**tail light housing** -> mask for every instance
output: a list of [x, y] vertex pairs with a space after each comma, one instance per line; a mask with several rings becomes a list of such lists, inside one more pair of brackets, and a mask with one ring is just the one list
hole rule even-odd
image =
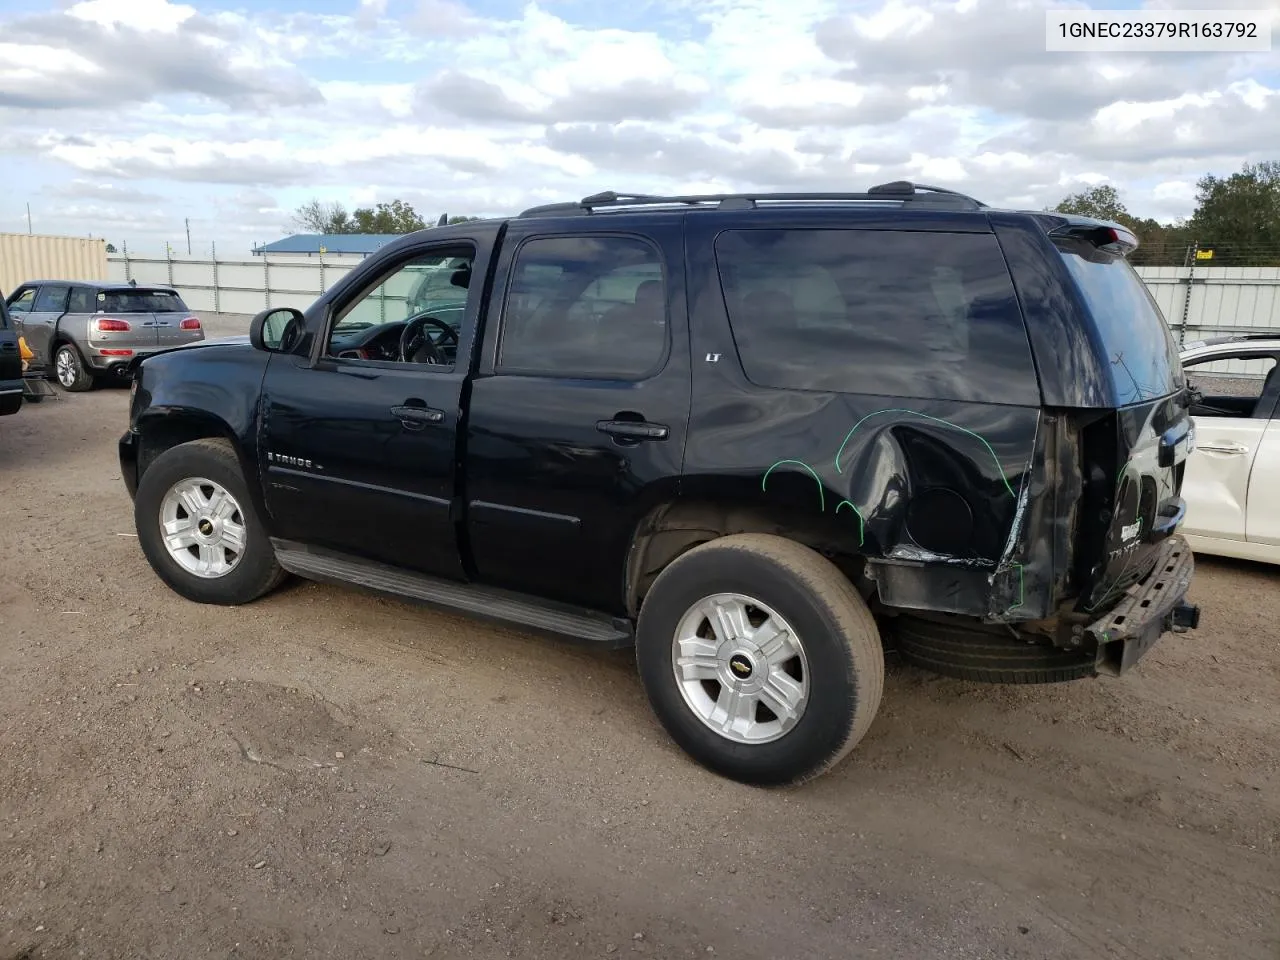
[[189, 316], [181, 321], [180, 326], [181, 330], [197, 330], [201, 329], [201, 324], [199, 319], [193, 316]]
[[126, 321], [118, 319], [106, 318], [99, 318], [95, 321], [96, 329], [100, 332], [128, 332], [131, 328], [130, 324]]

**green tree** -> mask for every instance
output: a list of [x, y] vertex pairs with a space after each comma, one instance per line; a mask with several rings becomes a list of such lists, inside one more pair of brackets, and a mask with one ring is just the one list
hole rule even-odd
[[1122, 224], [1127, 227], [1134, 222], [1121, 199], [1118, 191], [1113, 185], [1101, 184], [1076, 194], [1069, 195], [1053, 208], [1054, 212], [1086, 216]]
[[107, 254], [113, 254], [117, 253], [117, 248], [112, 243], [108, 242], [106, 245], [105, 250]]
[[366, 234], [404, 234], [426, 228], [426, 223], [410, 204], [397, 199], [389, 203], [377, 203], [373, 208], [359, 208], [354, 211], [353, 218], [356, 227], [352, 232]]
[[1221, 178], [1208, 173], [1197, 182], [1197, 208], [1191, 220], [1191, 228], [1200, 247], [1214, 250], [1216, 261], [1228, 260], [1232, 263], [1260, 266], [1280, 263], [1280, 162], [1268, 161], [1256, 164], [1245, 164], [1240, 172]]
[[[429, 225], [408, 202], [396, 199], [388, 203], [377, 203], [370, 207], [357, 208], [349, 213], [341, 203], [335, 202], [326, 203], [318, 199], [312, 199], [298, 208], [292, 218], [292, 225], [306, 232], [324, 234], [404, 234], [423, 229]], [[446, 218], [450, 224], [480, 219], [476, 217], [455, 215]], [[431, 225], [438, 221], [433, 219]]]

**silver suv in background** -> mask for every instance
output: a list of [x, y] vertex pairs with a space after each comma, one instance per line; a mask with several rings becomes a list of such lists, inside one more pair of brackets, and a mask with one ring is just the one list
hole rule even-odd
[[193, 314], [176, 291], [169, 287], [97, 282], [33, 281], [22, 284], [7, 299], [8, 312], [34, 356], [32, 367], [56, 379], [64, 389], [77, 392], [91, 389], [99, 378], [124, 378], [133, 359], [206, 338], [199, 318]]

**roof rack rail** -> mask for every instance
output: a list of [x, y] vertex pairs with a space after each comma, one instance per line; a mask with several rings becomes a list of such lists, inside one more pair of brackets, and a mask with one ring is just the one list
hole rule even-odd
[[945, 188], [902, 180], [872, 186], [866, 192], [768, 193], [749, 193], [665, 196], [604, 191], [576, 201], [547, 204], [526, 209], [519, 214], [520, 218], [561, 215], [566, 216], [589, 214], [601, 209], [643, 206], [712, 207], [721, 210], [754, 209], [763, 203], [886, 202], [970, 210], [985, 209], [987, 205], [965, 194]]

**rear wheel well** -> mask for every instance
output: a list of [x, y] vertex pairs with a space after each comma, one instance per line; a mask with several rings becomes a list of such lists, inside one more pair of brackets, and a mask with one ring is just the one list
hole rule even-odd
[[626, 568], [626, 608], [629, 615], [635, 617], [646, 594], [656, 578], [675, 559], [699, 545], [724, 536], [742, 533], [765, 533], [785, 537], [810, 547], [829, 559], [849, 578], [865, 601], [874, 594], [874, 584], [865, 576], [864, 563], [856, 542], [851, 542], [846, 533], [833, 527], [829, 519], [775, 508], [768, 509], [752, 505], [697, 500], [667, 503], [649, 512], [637, 525], [628, 553]]
[[69, 345], [79, 353], [79, 349], [70, 336], [60, 330], [56, 330], [50, 341], [48, 364], [50, 370], [53, 366], [53, 359], [59, 349], [65, 345]]

